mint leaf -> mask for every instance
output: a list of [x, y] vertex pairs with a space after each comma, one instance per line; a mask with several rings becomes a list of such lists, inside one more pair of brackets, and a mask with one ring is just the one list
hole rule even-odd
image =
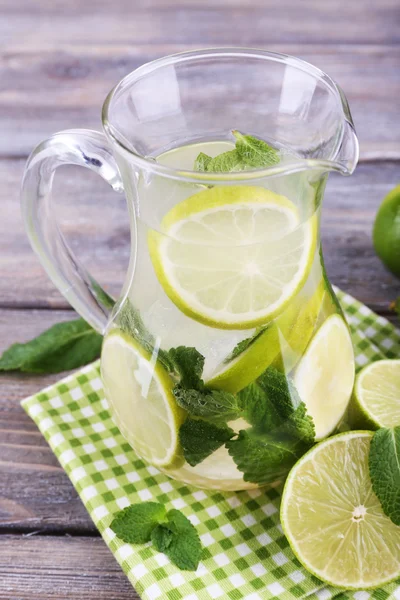
[[238, 399], [243, 411], [242, 416], [251, 425], [264, 431], [269, 431], [281, 424], [282, 420], [274, 405], [270, 400], [264, 389], [260, 386], [258, 382], [254, 382], [238, 393]]
[[174, 365], [175, 369], [180, 377], [180, 385], [186, 388], [191, 388], [197, 390], [202, 390], [204, 387], [204, 383], [201, 377], [203, 370], [205, 358], [195, 348], [191, 347], [179, 346], [179, 347], [170, 349], [168, 353], [170, 359]]
[[369, 460], [369, 470], [373, 489], [381, 504], [383, 511], [396, 525], [400, 526], [400, 425], [393, 428], [381, 428], [373, 436], [370, 447]]
[[200, 463], [234, 436], [235, 434], [233, 430], [227, 426], [218, 426], [212, 423], [200, 420], [196, 420], [188, 418], [180, 428], [179, 433], [180, 442], [183, 449], [184, 456], [189, 465], [194, 466]]
[[253, 336], [240, 341], [233, 349], [229, 356], [224, 360], [224, 363], [228, 363], [238, 356], [244, 351], [252, 345], [260, 336], [260, 335], [264, 333], [269, 326], [263, 327], [257, 329]]
[[301, 400], [296, 389], [290, 380], [282, 373], [273, 367], [269, 367], [258, 379], [257, 382], [275, 408], [281, 419], [285, 419], [291, 415], [297, 407], [301, 404]]
[[315, 426], [312, 417], [307, 412], [305, 404], [301, 402], [294, 412], [287, 418], [279, 429], [279, 432], [285, 435], [301, 440], [309, 446], [313, 445], [315, 441]]
[[209, 164], [212, 159], [210, 156], [202, 152], [201, 151], [197, 157], [196, 157], [194, 165], [194, 170], [201, 172], [203, 172], [207, 171], [207, 168]]
[[166, 522], [166, 510], [163, 504], [155, 502], [144, 502], [137, 504], [131, 505], [117, 513], [110, 526], [117, 536], [125, 542], [134, 544], [150, 542], [152, 532], [158, 524]]
[[236, 150], [232, 150], [220, 154], [210, 160], [207, 165], [207, 172], [228, 172], [241, 171], [245, 166]]
[[158, 552], [165, 552], [170, 544], [175, 534], [166, 526], [162, 525], [157, 525], [153, 530], [151, 534], [151, 540], [154, 546]]
[[199, 391], [195, 389], [185, 389], [179, 384], [174, 387], [173, 392], [177, 404], [186, 410], [191, 415], [220, 422], [225, 422], [236, 419], [240, 414], [240, 408], [238, 402], [238, 398], [228, 392], [217, 390], [207, 390]]
[[37, 337], [24, 344], [16, 343], [9, 347], [0, 358], [0, 371], [18, 370], [23, 372], [40, 373], [55, 373], [80, 367], [91, 362], [100, 356], [102, 341], [102, 336], [82, 319], [78, 319], [54, 325]]
[[167, 526], [173, 533], [172, 537], [170, 542], [164, 551], [173, 563], [179, 568], [183, 570], [196, 570], [198, 566], [201, 557], [202, 549], [199, 537], [195, 528], [187, 518], [179, 510], [173, 509], [167, 513], [168, 522]]
[[283, 437], [281, 433], [277, 434], [260, 434], [253, 430], [240, 430], [238, 438], [227, 442], [226, 446], [230, 455], [233, 459], [239, 470], [243, 472], [243, 480], [262, 485], [274, 482], [285, 478], [291, 468], [298, 459], [306, 450], [307, 446], [300, 441], [289, 437]]
[[236, 139], [236, 151], [240, 161], [249, 167], [258, 168], [269, 167], [280, 162], [279, 152], [262, 140], [249, 135], [244, 135], [235, 129], [232, 133]]
[[[156, 341], [154, 337], [146, 328], [138, 310], [134, 307], [129, 299], [126, 299], [117, 316], [117, 323], [121, 330], [134, 338], [149, 354], [153, 355], [156, 347]], [[168, 372], [174, 372], [175, 366], [167, 351], [158, 348], [156, 358]]]

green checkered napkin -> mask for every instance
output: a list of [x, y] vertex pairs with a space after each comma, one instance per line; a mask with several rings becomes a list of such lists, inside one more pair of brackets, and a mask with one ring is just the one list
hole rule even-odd
[[[345, 592], [325, 586], [303, 569], [290, 550], [279, 523], [279, 490], [222, 493], [197, 489], [168, 478], [153, 467], [145, 464], [136, 456], [111, 419], [99, 375], [99, 364], [95, 363], [36, 395], [23, 401], [23, 407], [36, 423], [67, 473], [103, 538], [142, 598], [146, 600], [203, 600], [220, 599], [241, 600], [294, 599], [306, 597], [317, 600], [354, 598], [358, 600], [395, 598], [400, 600], [400, 581], [373, 592]], [[150, 545], [138, 546], [126, 544], [119, 540], [109, 527], [114, 513], [130, 504], [153, 499], [183, 511], [197, 528], [204, 548], [201, 564], [196, 572], [179, 571], [165, 555], [157, 552]], [[390, 323], [347, 295], [338, 293], [351, 327], [359, 368], [372, 361], [386, 357], [400, 356], [400, 333]]]

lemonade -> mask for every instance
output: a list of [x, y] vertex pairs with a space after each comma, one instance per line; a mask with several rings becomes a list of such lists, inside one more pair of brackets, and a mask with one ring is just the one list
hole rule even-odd
[[[239, 490], [270, 484], [285, 478], [292, 465], [317, 441], [336, 431], [347, 409], [354, 381], [354, 362], [349, 332], [324, 270], [319, 238], [321, 182], [316, 183], [307, 170], [248, 183], [245, 178], [230, 185], [202, 183], [201, 173], [197, 182], [163, 178], [144, 171], [127, 192], [136, 208], [136, 253], [131, 263], [122, 301], [116, 307], [103, 344], [102, 375], [112, 414], [121, 431], [138, 455], [175, 479], [202, 487], [226, 490]], [[178, 169], [192, 170], [198, 156], [215, 157], [234, 148], [234, 143], [222, 139], [180, 146], [156, 157], [157, 163]], [[276, 151], [280, 164], [288, 165], [297, 158], [282, 148]], [[135, 179], [123, 172], [129, 167], [123, 163], [119, 166], [125, 179]]]

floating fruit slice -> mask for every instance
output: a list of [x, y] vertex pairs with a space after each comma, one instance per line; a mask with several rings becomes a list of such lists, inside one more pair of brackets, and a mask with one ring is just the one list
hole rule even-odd
[[355, 367], [352, 343], [348, 328], [341, 316], [334, 314], [327, 319], [314, 335], [296, 369], [294, 377], [294, 383], [301, 398], [306, 405], [308, 414], [312, 416], [315, 426], [317, 440], [322, 439], [332, 433], [341, 421], [349, 402], [354, 384], [355, 372]]
[[180, 310], [197, 321], [217, 328], [234, 329], [248, 329], [266, 324], [283, 311], [305, 281], [312, 263], [316, 244], [317, 225], [315, 216], [300, 224], [296, 206], [287, 199], [261, 187], [243, 186], [216, 186], [190, 197], [174, 207], [164, 218], [162, 224], [163, 233], [151, 231], [148, 237], [150, 254], [156, 274], [165, 292]]
[[112, 409], [113, 415], [121, 432], [138, 455], [151, 464], [160, 467], [174, 467], [179, 460], [179, 448], [178, 431], [184, 419], [184, 412], [176, 403], [172, 392], [173, 382], [163, 367], [134, 340], [128, 335], [114, 329], [105, 339], [103, 345], [101, 363], [102, 377], [107, 397]]

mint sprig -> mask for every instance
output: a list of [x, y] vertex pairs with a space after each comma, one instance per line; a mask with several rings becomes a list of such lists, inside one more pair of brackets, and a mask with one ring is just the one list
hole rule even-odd
[[201, 151], [197, 157], [194, 164], [194, 170], [201, 172], [223, 172], [227, 173], [240, 171], [248, 169], [253, 169], [269, 167], [279, 163], [280, 159], [279, 152], [264, 141], [251, 135], [245, 135], [236, 130], [232, 131], [235, 140], [235, 149], [224, 152], [212, 158]]
[[184, 454], [185, 460], [193, 467], [200, 463], [231, 439], [235, 434], [231, 428], [225, 425], [219, 426], [213, 423], [207, 421], [188, 418], [179, 429], [179, 438]]
[[102, 336], [81, 318], [71, 321], [59, 323], [51, 327], [35, 338], [24, 344], [18, 343], [14, 344], [7, 349], [0, 358], [0, 371], [17, 371], [41, 374], [50, 373], [56, 373], [77, 368], [87, 364], [100, 356], [102, 341]]
[[176, 566], [183, 570], [196, 570], [201, 557], [202, 549], [199, 537], [195, 528], [184, 514], [175, 509], [167, 510], [163, 504], [155, 502], [144, 502], [138, 504], [130, 505], [116, 514], [110, 526], [120, 539], [127, 543], [136, 544], [143, 544], [151, 541], [157, 551], [165, 553]]
[[373, 490], [380, 502], [384, 512], [396, 525], [400, 526], [400, 425], [392, 428], [380, 428], [374, 435], [371, 442], [369, 456], [369, 469]]

